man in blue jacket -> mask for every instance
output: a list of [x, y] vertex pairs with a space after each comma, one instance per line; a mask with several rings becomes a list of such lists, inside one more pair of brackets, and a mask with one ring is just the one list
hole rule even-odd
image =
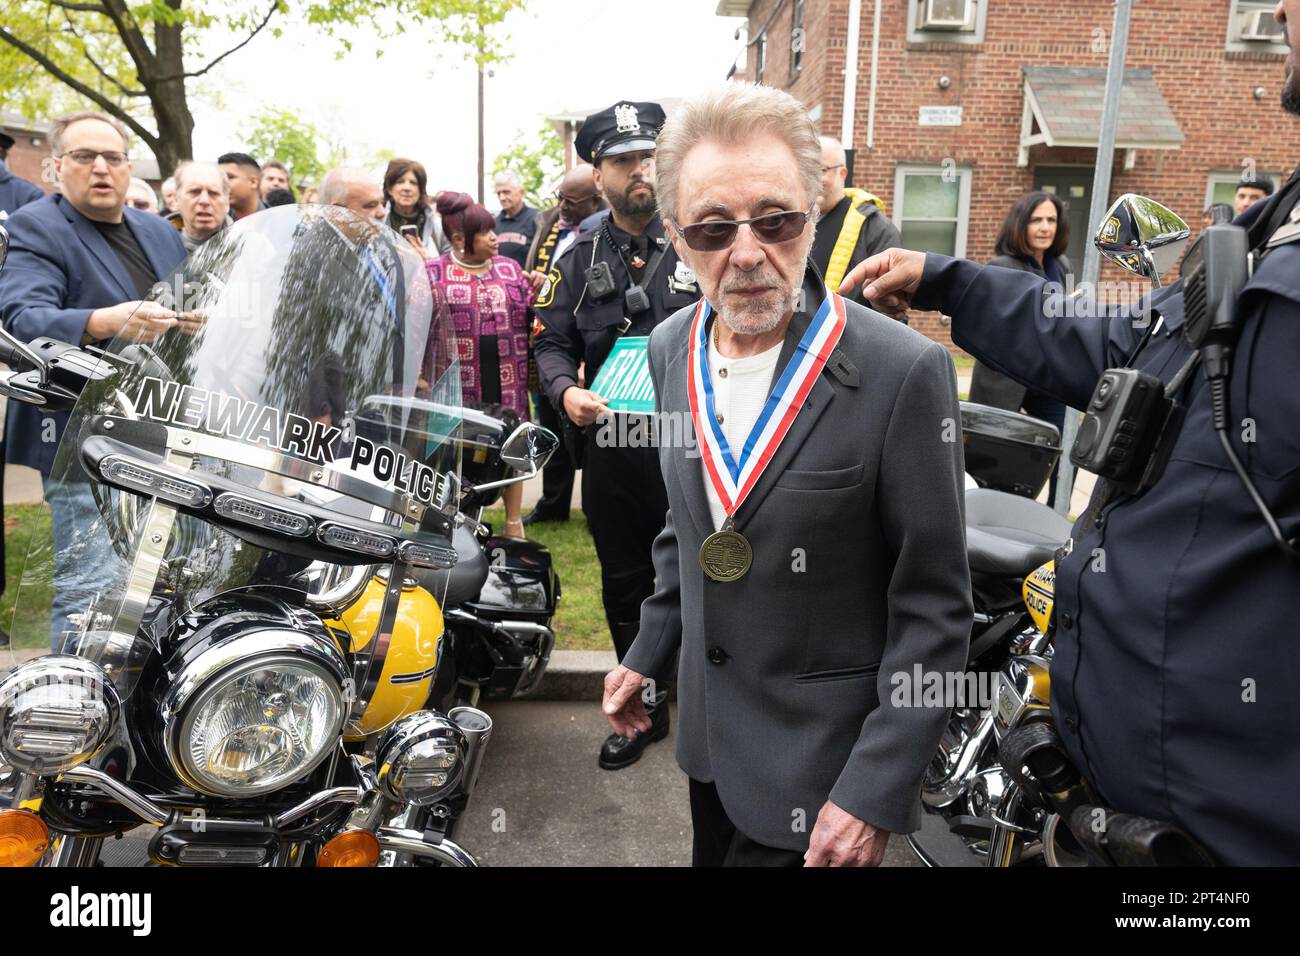
[[[25, 206], [7, 220], [11, 249], [0, 283], [0, 322], [23, 342], [45, 336], [75, 344], [102, 342], [124, 332], [149, 342], [177, 323], [176, 312], [145, 300], [155, 282], [167, 278], [186, 257], [177, 230], [158, 217], [124, 206], [131, 173], [126, 129], [99, 113], [77, 112], [56, 119], [49, 130], [52, 153], [61, 191]], [[9, 460], [40, 470], [51, 512], [55, 557], [52, 647], [60, 648], [65, 631], [77, 627], [67, 616], [82, 610], [102, 585], [95, 576], [113, 563], [104, 534], [78, 535], [99, 514], [81, 474], [67, 465], [51, 480], [55, 454], [67, 417], [11, 401], [5, 430]]]
[[8, 151], [15, 145], [15, 139], [0, 130], [0, 222], [13, 213], [20, 207], [43, 197], [45, 193], [38, 186], [12, 174], [6, 165]]
[[[1300, 774], [1300, 645], [1295, 624], [1300, 565], [1279, 546], [1217, 437], [1212, 421], [1211, 389], [1199, 368], [1179, 390], [1187, 411], [1163, 475], [1140, 495], [1097, 493], [1056, 566], [1051, 708], [1057, 728], [1076, 765], [1115, 809], [1176, 822], [1228, 865], [1295, 865], [1300, 862], [1300, 804], [1292, 796]], [[1169, 383], [1188, 358], [1181, 280], [1151, 296], [1149, 316], [1082, 312], [1046, 290], [1041, 276], [895, 248], [867, 260], [846, 278], [884, 311], [914, 307], [952, 315], [952, 340], [992, 367], [1075, 408], [1085, 408], [1104, 369], [1128, 364]], [[1300, 526], [1300, 395], [1294, 384], [1300, 350], [1300, 173], [1298, 169], [1284, 188], [1237, 218], [1256, 254], [1253, 272], [1237, 301], [1237, 340], [1228, 390], [1228, 441], [1294, 551]], [[1283, 109], [1300, 116], [1300, 0], [1283, 0], [1277, 16], [1287, 24], [1291, 54], [1282, 94]]]

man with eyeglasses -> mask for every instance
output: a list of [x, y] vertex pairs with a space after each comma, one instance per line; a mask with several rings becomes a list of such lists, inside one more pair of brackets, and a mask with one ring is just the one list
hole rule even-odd
[[[665, 114], [657, 103], [621, 101], [587, 118], [574, 143], [580, 157], [593, 165], [593, 181], [612, 210], [594, 229], [580, 231], [573, 244], [549, 271], [535, 306], [537, 318], [536, 357], [543, 389], [567, 420], [566, 437], [583, 472], [582, 501], [601, 565], [603, 606], [617, 656], [621, 660], [637, 634], [641, 603], [653, 593], [655, 571], [650, 548], [664, 525], [667, 500], [655, 450], [644, 437], [649, 419], [622, 418], [615, 429], [610, 415], [633, 416], [631, 411], [609, 412], [606, 398], [588, 389], [620, 337], [645, 337], [671, 314], [699, 299], [698, 283], [668, 241], [656, 212], [655, 145]], [[610, 735], [601, 747], [598, 763], [603, 769], [620, 769], [637, 761], [647, 745], [669, 734], [667, 691], [660, 689], [648, 706], [654, 729], [637, 737]]]
[[[901, 233], [885, 215], [883, 201], [866, 190], [846, 186], [848, 171], [845, 149], [834, 137], [822, 136], [820, 140], [822, 153], [822, 192], [818, 200], [818, 225], [810, 257], [829, 289], [835, 289], [850, 269], [875, 254], [901, 245]], [[867, 305], [858, 288], [849, 298]]]
[[[536, 231], [525, 264], [526, 272], [543, 282], [551, 267], [577, 238], [580, 222], [606, 205], [595, 185], [592, 166], [583, 163], [566, 172], [556, 191], [556, 204], [538, 215]], [[543, 487], [541, 497], [531, 512], [522, 519], [525, 525], [546, 522], [565, 522], [569, 520], [575, 473], [572, 457], [566, 449], [552, 457], [543, 470]], [[530, 368], [530, 388], [539, 424], [557, 434], [562, 434], [563, 424], [558, 411], [541, 389], [534, 353]], [[530, 335], [530, 351], [536, 346]]]
[[604, 708], [617, 734], [653, 733], [641, 698], [645, 682], [669, 680], [679, 655], [677, 762], [688, 775], [696, 865], [879, 865], [890, 835], [920, 827], [920, 784], [953, 704], [917, 686], [964, 672], [971, 613], [963, 524], [963, 464], [955, 374], [946, 349], [881, 314], [829, 293], [809, 261], [820, 182], [820, 149], [813, 123], [799, 100], [771, 87], [732, 83], [680, 104], [659, 137], [656, 179], [660, 210], [678, 252], [697, 277], [706, 299], [673, 315], [650, 334], [649, 361], [659, 417], [689, 417], [697, 444], [659, 447], [670, 507], [666, 529], [654, 543], [655, 593], [642, 607], [639, 635], [619, 667], [606, 676]]
[[[48, 132], [60, 191], [24, 206], [8, 219], [11, 250], [0, 283], [0, 321], [24, 343], [43, 336], [75, 344], [102, 342], [124, 333], [149, 343], [186, 318], [161, 304], [144, 301], [157, 281], [168, 278], [186, 255], [177, 231], [160, 217], [126, 206], [131, 173], [127, 130], [118, 122], [95, 112], [77, 112], [57, 118]], [[83, 611], [104, 584], [96, 578], [115, 563], [106, 535], [76, 534], [97, 519], [97, 508], [78, 472], [67, 469], [51, 478], [54, 455], [68, 416], [11, 401], [5, 430], [9, 461], [39, 469], [50, 508], [56, 560], [51, 628], [53, 649], [61, 646], [65, 631], [76, 628], [67, 615]]]

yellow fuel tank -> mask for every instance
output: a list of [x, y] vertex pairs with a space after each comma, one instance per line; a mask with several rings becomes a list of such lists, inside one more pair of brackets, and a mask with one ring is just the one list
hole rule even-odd
[[1048, 561], [1025, 578], [1022, 589], [1024, 602], [1037, 628], [1046, 634], [1050, 621], [1054, 598], [1054, 561]]
[[[394, 721], [423, 708], [428, 699], [437, 664], [437, 643], [444, 631], [444, 620], [437, 599], [409, 577], [403, 584], [392, 635], [377, 688], [360, 719], [349, 726], [347, 740], [357, 740], [383, 729]], [[326, 625], [349, 634], [352, 652], [365, 648], [373, 637], [381, 614], [388, 581], [386, 569], [372, 577], [360, 597], [344, 610], [340, 619], [326, 619]]]

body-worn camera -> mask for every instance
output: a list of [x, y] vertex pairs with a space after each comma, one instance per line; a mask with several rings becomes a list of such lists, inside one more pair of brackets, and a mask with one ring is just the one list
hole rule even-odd
[[615, 296], [617, 292], [617, 286], [614, 279], [611, 268], [607, 262], [599, 262], [584, 271], [587, 295], [596, 303], [607, 301]]
[[1164, 396], [1164, 383], [1156, 377], [1133, 368], [1112, 368], [1105, 371], [1095, 387], [1070, 456], [1073, 465], [1093, 472], [1126, 491], [1136, 492], [1153, 484], [1163, 469], [1171, 442], [1161, 440], [1163, 435], [1175, 433], [1180, 407]]

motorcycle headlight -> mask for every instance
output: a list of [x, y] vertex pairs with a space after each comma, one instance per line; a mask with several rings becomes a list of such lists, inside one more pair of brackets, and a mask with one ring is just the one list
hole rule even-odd
[[88, 761], [113, 733], [121, 707], [117, 692], [102, 668], [90, 660], [68, 655], [52, 655], [26, 661], [0, 680], [0, 757], [9, 767], [32, 774], [51, 775], [64, 772]]
[[165, 697], [162, 708], [164, 749], [177, 775], [199, 792], [213, 796], [246, 797], [267, 793], [292, 783], [316, 767], [337, 743], [347, 711], [342, 689], [346, 667], [341, 653], [332, 645], [295, 631], [259, 630], [215, 643], [184, 664]]
[[468, 745], [464, 732], [448, 718], [434, 711], [422, 711], [407, 716], [395, 722], [385, 735], [378, 748], [378, 785], [385, 795], [398, 802], [423, 806], [430, 805], [451, 792], [460, 782], [464, 775]]

